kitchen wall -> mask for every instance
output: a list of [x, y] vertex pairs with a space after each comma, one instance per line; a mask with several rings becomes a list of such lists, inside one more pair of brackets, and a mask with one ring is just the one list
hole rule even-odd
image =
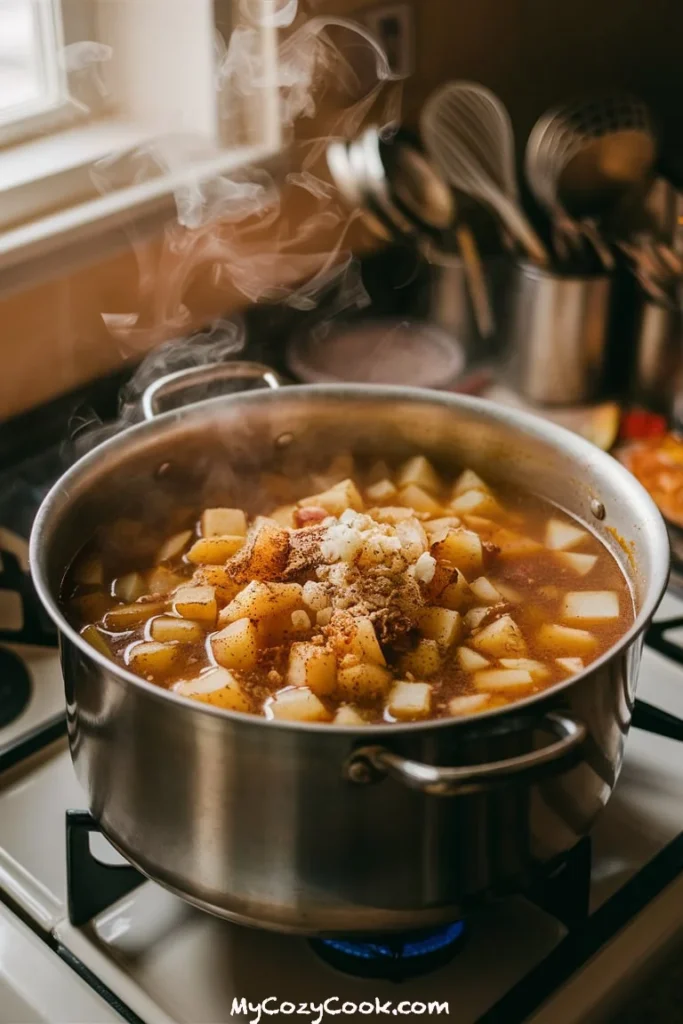
[[[413, 0], [416, 26], [416, 76], [405, 86], [404, 105], [407, 121], [414, 124], [423, 100], [442, 81], [456, 77], [481, 81], [497, 91], [511, 111], [520, 140], [525, 138], [536, 117], [549, 105], [575, 94], [615, 85], [641, 94], [659, 112], [668, 139], [671, 164], [678, 164], [675, 142], [683, 130], [680, 41], [683, 36], [683, 4], [678, 0], [628, 0], [574, 0], [570, 5], [538, 0]], [[52, 269], [47, 279], [37, 280], [28, 265], [4, 299], [0, 280], [0, 420], [13, 415], [141, 355], [135, 344], [118, 344], [109, 336], [100, 316], [101, 311], [129, 313], [138, 309], [138, 271], [134, 251], [124, 241], [119, 252], [99, 262], [96, 243], [81, 266], [62, 274]], [[195, 274], [186, 300], [197, 323], [239, 303], [239, 297], [214, 288], [206, 273]], [[372, 5], [358, 0], [316, 0], [315, 12], [350, 14]], [[301, 215], [302, 198], [290, 192], [284, 214], [293, 225]], [[151, 240], [147, 253], [153, 261], [159, 247]], [[306, 125], [308, 134], [318, 130], [318, 125]], [[368, 242], [359, 236], [358, 246]]]

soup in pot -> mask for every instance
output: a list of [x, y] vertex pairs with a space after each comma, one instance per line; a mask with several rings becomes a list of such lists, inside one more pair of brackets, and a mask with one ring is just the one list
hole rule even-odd
[[384, 464], [360, 473], [347, 457], [338, 457], [318, 492], [270, 508], [251, 521], [240, 507], [213, 507], [194, 514], [169, 536], [145, 536], [145, 558], [134, 553], [143, 525], [122, 521], [109, 528], [108, 544], [100, 534], [81, 554], [67, 575], [62, 597], [69, 616], [94, 648], [143, 679], [203, 704], [280, 720], [358, 726], [470, 715], [522, 700], [582, 671], [623, 636], [635, 618], [632, 597], [624, 575], [611, 553], [587, 528], [544, 501], [515, 488], [494, 489], [469, 469], [447, 481], [420, 455], [391, 472]]

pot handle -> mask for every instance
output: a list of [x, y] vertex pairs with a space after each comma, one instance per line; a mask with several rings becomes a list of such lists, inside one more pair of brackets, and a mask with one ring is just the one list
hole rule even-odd
[[159, 413], [158, 403], [160, 398], [184, 391], [188, 387], [220, 381], [239, 381], [260, 380], [273, 390], [279, 389], [284, 383], [275, 371], [262, 364], [244, 361], [237, 361], [189, 367], [164, 376], [152, 383], [145, 391], [142, 398], [142, 409], [145, 420], [153, 420]]
[[558, 739], [541, 749], [502, 761], [479, 765], [458, 767], [438, 767], [407, 759], [380, 746], [368, 746], [357, 749], [346, 763], [345, 775], [348, 780], [357, 784], [373, 783], [388, 776], [410, 788], [435, 796], [456, 796], [470, 793], [487, 791], [515, 781], [526, 781], [548, 765], [552, 765], [557, 769], [576, 753], [587, 737], [587, 730], [584, 724], [565, 713], [549, 712], [544, 717], [541, 724]]

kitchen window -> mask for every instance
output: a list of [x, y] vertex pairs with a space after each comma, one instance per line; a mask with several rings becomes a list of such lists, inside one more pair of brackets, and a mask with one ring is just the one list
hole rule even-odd
[[[0, 0], [0, 267], [65, 242], [165, 210], [167, 214], [174, 194], [185, 181], [214, 177], [253, 161], [263, 162], [280, 150], [278, 94], [275, 78], [277, 30], [260, 17], [250, 20], [252, 46], [264, 72], [255, 95], [227, 97], [217, 87], [219, 67], [233, 31], [245, 25], [238, 0]], [[273, 0], [252, 0], [247, 6], [252, 14], [260, 1], [265, 16]]]

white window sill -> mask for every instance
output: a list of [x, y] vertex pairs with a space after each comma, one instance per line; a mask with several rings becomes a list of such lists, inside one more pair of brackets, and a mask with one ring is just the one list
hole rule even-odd
[[[135, 124], [109, 120], [78, 127], [0, 153], [0, 268], [3, 272], [1, 290], [26, 281], [27, 262], [49, 260], [59, 251], [60, 267], [64, 265], [65, 248], [86, 244], [91, 259], [93, 243], [101, 242], [96, 255], [105, 255], [112, 245], [126, 240], [122, 230], [128, 225], [154, 227], [175, 214], [174, 194], [185, 182], [207, 180], [250, 164], [266, 165], [282, 154], [278, 147], [261, 145], [235, 147], [207, 160], [145, 182], [97, 196], [90, 175], [92, 164], [101, 158], [131, 149], [149, 140], [150, 132]], [[34, 216], [22, 215], [30, 207]], [[35, 217], [36, 205], [44, 211]]]

